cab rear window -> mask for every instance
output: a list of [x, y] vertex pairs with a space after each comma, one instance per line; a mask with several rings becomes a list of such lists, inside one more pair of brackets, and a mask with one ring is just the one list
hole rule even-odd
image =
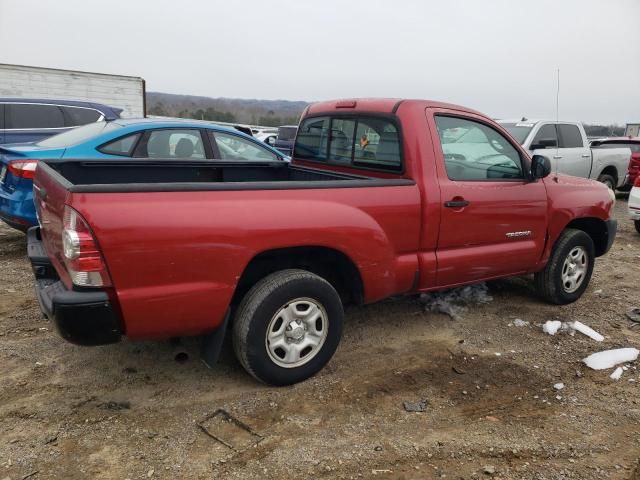
[[318, 116], [305, 118], [299, 127], [294, 148], [294, 157], [301, 159], [354, 167], [393, 171], [402, 171], [402, 161], [400, 133], [395, 121], [387, 117], [367, 116]]

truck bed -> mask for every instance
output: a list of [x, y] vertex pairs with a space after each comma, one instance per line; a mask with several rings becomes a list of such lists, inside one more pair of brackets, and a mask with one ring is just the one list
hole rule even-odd
[[338, 188], [413, 184], [412, 179], [384, 179], [325, 171], [306, 167], [294, 166], [285, 162], [226, 162], [206, 160], [191, 161], [161, 160], [154, 159], [97, 161], [93, 160], [72, 159], [42, 161], [39, 168], [50, 169], [49, 173], [57, 179], [68, 191], [80, 193], [99, 192], [231, 190], [317, 188]]

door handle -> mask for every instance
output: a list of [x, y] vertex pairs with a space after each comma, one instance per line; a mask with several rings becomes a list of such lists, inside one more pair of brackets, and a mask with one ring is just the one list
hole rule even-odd
[[469, 201], [465, 200], [450, 200], [452, 201], [448, 201], [444, 202], [444, 206], [447, 208], [463, 208], [469, 205], [470, 203]]
[[560, 159], [563, 157], [560, 155], [555, 155], [557, 156], [553, 156], [553, 159]]
[[583, 159], [584, 158], [588, 158], [591, 157], [591, 154], [582, 154]]

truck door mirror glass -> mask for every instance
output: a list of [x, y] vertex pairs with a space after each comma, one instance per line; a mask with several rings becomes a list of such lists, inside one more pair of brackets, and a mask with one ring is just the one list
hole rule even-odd
[[539, 179], [544, 178], [550, 174], [551, 170], [551, 164], [550, 160], [546, 157], [541, 155], [535, 155], [532, 157], [531, 168], [531, 174], [534, 179]]
[[533, 150], [549, 148], [553, 148], [557, 147], [557, 140], [554, 138], [547, 138], [545, 139], [540, 139], [535, 143], [531, 145], [530, 149]]

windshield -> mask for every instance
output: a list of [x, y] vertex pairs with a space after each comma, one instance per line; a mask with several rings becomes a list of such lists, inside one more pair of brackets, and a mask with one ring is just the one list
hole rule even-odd
[[64, 148], [79, 144], [98, 135], [115, 130], [122, 127], [116, 123], [101, 121], [88, 124], [47, 138], [41, 141], [36, 143], [37, 146], [51, 148]]
[[533, 123], [527, 123], [523, 122], [517, 123], [504, 123], [500, 122], [500, 125], [504, 128], [521, 144], [523, 144], [532, 129], [534, 125]]

